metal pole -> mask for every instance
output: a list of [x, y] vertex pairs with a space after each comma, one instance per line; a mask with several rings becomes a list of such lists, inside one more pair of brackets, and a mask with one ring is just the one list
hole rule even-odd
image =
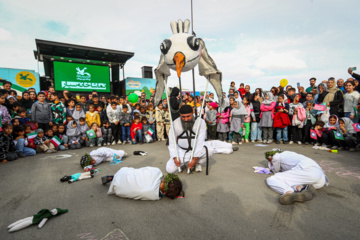
[[179, 81], [180, 93], [180, 104], [182, 107], [182, 101], [183, 103], [182, 97], [183, 99], [182, 92], [181, 79], [181, 77], [179, 77]]
[[[195, 146], [196, 148], [196, 142], [200, 126], [201, 120], [201, 118], [196, 119], [198, 120], [197, 128], [195, 134], [194, 143], [192, 149], [190, 160], [191, 162], [193, 157]], [[204, 98], [201, 106], [200, 113], [202, 112], [204, 105], [205, 100]], [[209, 82], [208, 78], [207, 80], [205, 90], [206, 93], [207, 91]], [[187, 171], [188, 175], [190, 173], [190, 169], [188, 167]]]
[[[195, 80], [194, 67], [192, 70], [193, 86], [193, 90], [194, 96], [193, 94], [194, 100], [195, 113], [195, 117], [196, 119], [198, 115], [197, 114], [196, 96], [195, 87]], [[192, 31], [192, 35], [194, 35], [193, 22], [193, 1], [191, 0], [191, 23]]]
[[[166, 97], [169, 102], [168, 101], [170, 120], [171, 124], [170, 131], [172, 128], [173, 141], [175, 142], [175, 146], [176, 144], [175, 133], [174, 129], [174, 125], [172, 120], [171, 109], [170, 101], [168, 97], [168, 89], [166, 81], [164, 76], [163, 74], [163, 79], [165, 87]], [[176, 145], [176, 156], [177, 158], [180, 162], [181, 164], [181, 162], [180, 158], [179, 160], [178, 149]], [[182, 166], [178, 167], [178, 172], [181, 172], [181, 167]]]

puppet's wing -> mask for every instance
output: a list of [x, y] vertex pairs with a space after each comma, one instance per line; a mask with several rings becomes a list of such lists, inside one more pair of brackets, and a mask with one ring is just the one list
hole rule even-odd
[[157, 106], [161, 100], [164, 92], [165, 86], [164, 81], [164, 79], [166, 83], [168, 78], [171, 74], [170, 73], [170, 69], [165, 62], [163, 53], [161, 54], [159, 63], [156, 69], [155, 68], [156, 83], [154, 100], [155, 106]]
[[214, 61], [210, 56], [207, 51], [204, 41], [200, 38], [199, 39], [202, 50], [201, 55], [201, 57], [198, 64], [199, 69], [199, 73], [201, 76], [205, 76], [209, 81], [215, 90], [218, 97], [219, 102], [219, 106], [223, 106], [222, 82], [222, 71], [218, 70], [216, 65]]

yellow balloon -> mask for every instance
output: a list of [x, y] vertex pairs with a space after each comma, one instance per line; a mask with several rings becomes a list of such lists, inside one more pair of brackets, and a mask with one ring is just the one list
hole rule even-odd
[[288, 80], [286, 79], [282, 79], [280, 82], [280, 86], [282, 87], [286, 87], [288, 84]]

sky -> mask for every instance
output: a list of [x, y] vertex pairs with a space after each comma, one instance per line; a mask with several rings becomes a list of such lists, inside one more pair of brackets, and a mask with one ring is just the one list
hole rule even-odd
[[[255, 1], [233, 0], [193, 0], [194, 30], [197, 36], [204, 40], [210, 55], [223, 75], [223, 90], [228, 91], [230, 82], [234, 81], [237, 87], [242, 83], [249, 84], [252, 90], [258, 87], [268, 90], [273, 86], [278, 86], [281, 79], [285, 78], [294, 87], [298, 81], [303, 86], [308, 86], [310, 77], [315, 77], [320, 81], [331, 77], [346, 79], [351, 76], [347, 72], [348, 67], [356, 67], [360, 70], [360, 33], [359, 29], [360, 19], [358, 15], [360, 4], [359, 0], [259, 0]], [[191, 1], [159, 0], [116, 0], [88, 1], [78, 0], [47, 1], [41, 0], [14, 0], [10, 1], [0, 0], [0, 67], [37, 70], [43, 75], [42, 63], [38, 64], [34, 57], [35, 39], [41, 39], [132, 52], [136, 54], [125, 64], [125, 77], [141, 77], [141, 66], [151, 66], [156, 67], [160, 58], [160, 43], [171, 36], [170, 21], [181, 19], [191, 19]], [[195, 68], [196, 90], [202, 92], [205, 88], [206, 79], [199, 75], [197, 67]], [[192, 72], [187, 72], [182, 75], [182, 85], [192, 89]], [[172, 71], [168, 83], [170, 87], [178, 85], [177, 72]]]

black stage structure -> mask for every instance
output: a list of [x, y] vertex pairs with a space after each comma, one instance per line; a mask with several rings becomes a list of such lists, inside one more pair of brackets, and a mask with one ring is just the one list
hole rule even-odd
[[43, 62], [44, 66], [45, 76], [40, 77], [40, 88], [43, 90], [47, 90], [50, 85], [54, 85], [54, 61], [67, 62], [80, 63], [103, 66], [109, 66], [111, 70], [110, 83], [111, 94], [118, 94], [122, 92], [120, 81], [120, 72], [122, 69], [122, 79], [125, 79], [124, 66], [127, 61], [134, 56], [134, 52], [129, 52], [107, 49], [85, 46], [66, 43], [50, 41], [39, 39], [35, 39], [36, 45], [36, 49], [34, 52], [35, 59], [39, 62]]

